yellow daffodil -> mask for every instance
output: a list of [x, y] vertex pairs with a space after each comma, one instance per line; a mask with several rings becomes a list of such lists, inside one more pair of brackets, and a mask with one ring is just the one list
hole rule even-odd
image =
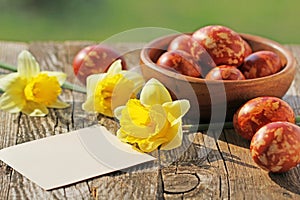
[[0, 79], [0, 87], [4, 92], [0, 98], [0, 109], [13, 113], [22, 112], [30, 116], [44, 116], [49, 113], [47, 108], [65, 108], [69, 106], [69, 105], [65, 103], [58, 100], [58, 97], [62, 91], [60, 86], [63, 84], [66, 79], [66, 74], [59, 72], [40, 71], [39, 65], [35, 59], [30, 52], [26, 51], [22, 51], [18, 57], [18, 65], [17, 72], [6, 75]]
[[117, 60], [110, 66], [109, 70], [105, 73], [90, 75], [87, 79], [87, 101], [81, 106], [84, 110], [89, 112], [100, 113], [113, 118], [113, 112], [116, 107], [123, 105], [131, 98], [135, 98], [137, 94], [140, 90], [144, 83], [144, 81], [141, 75], [137, 73], [125, 70], [122, 70], [121, 60]]
[[170, 94], [164, 86], [156, 79], [150, 79], [145, 85], [141, 92], [140, 99], [130, 99], [125, 106], [118, 107], [115, 111], [115, 116], [120, 120], [120, 128], [117, 133], [118, 138], [122, 141], [130, 144], [144, 152], [151, 152], [159, 147], [163, 150], [169, 150], [180, 146], [182, 141], [182, 118], [190, 108], [189, 100], [180, 100], [172, 101]]

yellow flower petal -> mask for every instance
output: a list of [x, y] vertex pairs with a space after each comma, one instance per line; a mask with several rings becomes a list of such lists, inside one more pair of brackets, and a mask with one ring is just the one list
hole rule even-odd
[[190, 108], [190, 104], [188, 100], [176, 100], [178, 101], [168, 102], [163, 104], [164, 109], [165, 109], [168, 114], [168, 120], [170, 121], [171, 125], [172, 126], [182, 120], [180, 119], [187, 113]]
[[[118, 132], [117, 136], [124, 142], [130, 143], [135, 146], [142, 151], [146, 152], [150, 152], [158, 148], [158, 146], [166, 144], [173, 140], [178, 132], [177, 126], [170, 128], [170, 124], [167, 120], [166, 114], [164, 109], [161, 105], [157, 104], [150, 107], [146, 107], [140, 103], [140, 101], [136, 99], [131, 99], [122, 110], [122, 114], [120, 122], [121, 127]], [[172, 146], [176, 146], [173, 143]], [[178, 145], [178, 143], [175, 144]]]
[[155, 126], [154, 132], [152, 135], [154, 138], [165, 137], [167, 136], [166, 129], [169, 125], [169, 121], [168, 123], [166, 116], [166, 113], [164, 109], [161, 105], [157, 104], [153, 106], [151, 106], [149, 113], [151, 119], [151, 123], [156, 125]]
[[22, 77], [18, 77], [14, 79], [11, 79], [11, 81], [8, 85], [4, 94], [3, 93], [0, 99], [0, 109], [13, 113], [15, 112], [19, 112], [24, 106], [26, 103], [26, 102], [24, 94], [24, 89], [26, 85], [26, 80], [21, 78]]
[[150, 152], [156, 149], [160, 146], [162, 150], [168, 150], [176, 148], [181, 145], [182, 139], [182, 118], [190, 108], [189, 100], [179, 100], [172, 102], [170, 95], [164, 86], [159, 81], [152, 79], [147, 82], [141, 93], [141, 100], [134, 99], [130, 99], [125, 106], [120, 107], [115, 110], [115, 115], [120, 121], [120, 128], [117, 132], [117, 137], [122, 141], [131, 144], [136, 148], [144, 152]]
[[61, 92], [61, 88], [56, 77], [52, 76], [52, 77], [45, 74], [40, 73], [39, 75], [31, 79], [30, 80], [26, 86], [24, 90], [26, 100], [31, 101], [42, 104], [46, 106], [48, 106], [56, 102], [58, 96]]
[[41, 74], [46, 74], [50, 77], [56, 77], [59, 83], [59, 85], [62, 85], [66, 80], [67, 76], [66, 74], [62, 72], [48, 71], [42, 71]]
[[55, 101], [55, 102], [50, 105], [49, 105], [46, 107], [53, 108], [60, 108], [61, 109], [66, 108], [70, 106], [69, 104], [58, 100]]
[[21, 52], [18, 57], [18, 68], [17, 70], [20, 75], [21, 76], [27, 79], [29, 79], [36, 76], [40, 73], [40, 69], [39, 65], [35, 59], [31, 54], [31, 53], [25, 50]]
[[172, 101], [171, 97], [167, 89], [157, 80], [153, 78], [147, 82], [141, 92], [140, 99], [142, 104], [149, 105], [161, 104]]
[[[93, 96], [94, 100], [94, 110], [98, 112], [108, 116], [111, 117], [113, 116], [113, 111], [116, 107], [113, 106], [113, 100], [117, 101], [117, 99], [116, 95], [122, 95], [116, 92], [116, 87], [123, 87], [121, 83], [120, 86], [119, 86], [119, 82], [124, 78], [121, 74], [116, 74], [118, 75], [111, 76], [107, 76], [97, 83], [94, 93], [94, 95], [90, 97], [92, 98]], [[119, 101], [125, 100], [123, 99], [126, 97], [120, 96]]]
[[23, 107], [23, 102], [18, 102], [15, 100], [19, 100], [17, 99], [12, 98], [12, 96], [11, 96], [6, 93], [4, 93], [0, 98], [0, 109], [11, 113], [15, 113], [20, 112]]
[[136, 94], [139, 93], [145, 83], [144, 79], [143, 78], [140, 74], [133, 72], [124, 70], [119, 73], [122, 74], [126, 79], [131, 80], [134, 84], [134, 88], [132, 92]]
[[105, 73], [94, 75], [90, 75], [87, 79], [87, 99], [82, 106], [85, 111], [92, 112], [96, 112], [101, 113], [110, 117], [113, 117], [115, 108], [126, 104], [127, 101], [131, 98], [135, 98], [137, 93], [139, 92], [144, 83], [144, 81], [141, 75], [137, 73], [124, 70], [122, 70], [121, 60], [117, 60], [110, 66], [109, 70]]
[[172, 132], [175, 136], [170, 142], [163, 144], [162, 143], [161, 149], [164, 150], [170, 150], [178, 147], [181, 146], [182, 142], [183, 135], [182, 130], [182, 126], [180, 121], [179, 123], [178, 123], [174, 126], [172, 126], [169, 130], [170, 134]]
[[32, 101], [28, 102], [27, 102], [26, 106], [22, 109], [22, 112], [30, 116], [43, 116], [47, 115], [49, 111], [48, 111], [47, 107], [41, 104], [34, 102], [30, 102]]
[[4, 92], [5, 91], [10, 87], [12, 83], [14, 83], [15, 80], [19, 78], [19, 74], [17, 73], [11, 73], [9, 74], [4, 76], [0, 78], [0, 90], [1, 88]]
[[94, 74], [87, 77], [87, 82], [86, 86], [87, 90], [87, 97], [92, 96], [94, 96], [95, 91], [97, 84], [107, 75], [105, 74]]
[[38, 64], [33, 56], [27, 51], [22, 51], [18, 57], [18, 72], [10, 74], [1, 78], [0, 83], [0, 88], [4, 90], [4, 94], [0, 97], [0, 109], [5, 110], [11, 112], [22, 112], [31, 116], [45, 116], [48, 112], [47, 106], [54, 108], [64, 108], [69, 105], [58, 100], [58, 97], [61, 92], [61, 88], [60, 86], [66, 79], [66, 74], [59, 72], [48, 72], [50, 71], [40, 72], [39, 64]]
[[117, 107], [114, 111], [114, 115], [119, 121], [121, 119], [122, 115], [122, 110], [126, 108], [125, 106], [121, 106]]
[[127, 135], [122, 129], [119, 129], [117, 132], [117, 137], [123, 142], [131, 144], [135, 148], [143, 152], [151, 152], [157, 149], [161, 144], [165, 142], [165, 139], [163, 138], [159, 138], [155, 140], [151, 140], [148, 138], [138, 138]]
[[113, 116], [114, 109], [120, 106], [125, 104], [130, 98], [135, 97], [135, 93], [132, 92], [135, 90], [135, 83], [132, 81], [126, 78], [120, 73], [113, 76], [103, 75], [97, 75], [89, 76], [87, 80], [87, 100], [82, 106], [83, 109], [89, 112], [96, 112], [101, 113], [110, 117], [114, 117]]
[[122, 115], [120, 123], [122, 131], [123, 130], [128, 135], [130, 135], [139, 138], [145, 138], [149, 137], [154, 130], [155, 127], [151, 127], [151, 123], [150, 125], [151, 120], [149, 114], [149, 108], [147, 108], [140, 104], [140, 101], [136, 99], [132, 99], [127, 102], [126, 106], [122, 111]]
[[121, 60], [119, 59], [117, 60], [116, 61], [112, 63], [107, 72], [108, 76], [113, 76], [120, 73], [122, 69]]
[[92, 112], [96, 113], [97, 111], [95, 109], [94, 98], [95, 100], [94, 96], [92, 96], [88, 98], [87, 99], [82, 105], [82, 109], [88, 112]]
[[113, 110], [119, 106], [125, 105], [128, 100], [136, 97], [136, 94], [134, 92], [136, 88], [135, 87], [135, 83], [131, 80], [124, 77], [122, 77], [116, 84], [112, 93], [111, 102], [111, 106], [112, 110]]

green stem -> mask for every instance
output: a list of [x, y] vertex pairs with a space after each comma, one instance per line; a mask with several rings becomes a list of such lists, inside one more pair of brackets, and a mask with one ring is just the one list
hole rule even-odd
[[13, 72], [16, 72], [17, 70], [17, 68], [15, 66], [9, 65], [5, 63], [0, 62], [0, 68], [7, 70], [9, 70]]
[[[78, 85], [73, 84], [67, 81], [66, 80], [62, 86], [62, 88], [66, 89], [70, 89], [70, 90], [82, 93], [86, 93], [86, 89], [85, 88]], [[1, 63], [0, 61], [0, 68], [8, 70], [13, 72], [17, 72], [17, 68], [14, 66], [4, 63]], [[3, 93], [4, 91], [0, 89], [0, 93]]]
[[300, 116], [298, 114], [295, 118], [295, 123], [298, 125], [300, 125]]
[[[223, 129], [232, 129], [233, 127], [233, 123], [231, 122], [224, 122], [224, 125], [223, 123], [219, 123], [201, 124], [187, 125], [183, 125], [183, 129], [188, 130], [193, 130], [204, 131], [209, 129], [210, 128], [211, 130], [215, 129], [219, 129], [221, 125]], [[80, 86], [66, 81], [62, 86], [62, 88], [66, 89], [70, 89], [70, 90], [82, 93], [86, 93], [86, 89], [85, 88]], [[14, 66], [3, 63], [0, 62], [0, 68], [12, 71], [12, 72], [16, 72], [17, 70], [18, 69]], [[295, 117], [295, 121], [297, 125], [300, 125], [300, 117], [299, 115]], [[0, 89], [0, 93], [3, 93], [4, 91]]]
[[66, 89], [70, 89], [70, 90], [82, 93], [86, 93], [86, 89], [85, 88], [78, 85], [73, 84], [67, 81], [65, 81], [62, 86], [62, 88]]
[[[205, 131], [209, 129], [212, 130], [221, 129], [219, 128], [226, 129], [233, 129], [234, 127], [232, 122], [230, 120], [229, 122], [219, 123], [201, 124], [183, 125], [183, 129], [186, 130], [190, 130]], [[295, 118], [295, 123], [298, 125], [300, 125], [300, 115], [297, 115]]]
[[221, 128], [224, 129], [232, 129], [233, 127], [233, 123], [229, 121], [230, 122], [218, 123], [201, 124], [193, 124], [183, 125], [183, 129], [186, 130], [190, 130], [205, 131], [209, 129], [212, 130], [216, 130]]

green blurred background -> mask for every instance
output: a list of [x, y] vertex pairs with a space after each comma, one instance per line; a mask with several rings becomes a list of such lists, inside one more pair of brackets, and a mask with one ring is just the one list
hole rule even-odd
[[202, 26], [213, 24], [219, 24], [227, 26], [238, 32], [250, 33], [270, 38], [281, 43], [300, 43], [300, 26], [298, 21], [300, 18], [300, 0], [189, 0], [153, 0], [149, 1], [129, 0], [120, 1], [106, 0], [0, 0], [0, 40], [21, 41], [46, 40], [90, 40], [101, 41], [115, 34], [131, 29], [145, 27], [160, 27], [172, 29], [182, 32], [190, 32], [195, 30]]

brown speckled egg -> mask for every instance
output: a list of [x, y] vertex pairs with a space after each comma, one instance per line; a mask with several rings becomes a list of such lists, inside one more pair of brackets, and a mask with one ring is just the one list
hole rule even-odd
[[82, 83], [86, 84], [86, 78], [90, 75], [94, 74], [103, 73], [107, 71], [112, 63], [118, 59], [122, 59], [122, 69], [126, 69], [126, 63], [122, 55], [112, 48], [108, 46], [99, 44], [101, 45], [94, 45], [88, 46], [80, 50], [75, 56], [73, 60], [73, 69], [76, 76]]
[[162, 54], [157, 61], [157, 64], [162, 67], [176, 72], [185, 75], [195, 77], [201, 77], [202, 75], [201, 67], [198, 64], [193, 57], [193, 56], [188, 53], [184, 51], [178, 50], [174, 50], [176, 51], [168, 51]]
[[222, 65], [229, 65], [238, 66], [242, 64], [245, 57], [246, 49], [245, 45], [245, 41], [240, 37], [240, 35], [229, 28], [223, 26], [215, 25], [206, 26], [195, 31], [192, 36], [199, 41], [201, 45], [205, 48], [212, 57], [217, 66]]
[[244, 40], [243, 39], [245, 46], [245, 57], [249, 56], [252, 52], [253, 53], [252, 49], [248, 42]]
[[276, 173], [285, 172], [296, 166], [300, 163], [300, 129], [297, 125], [287, 122], [273, 122], [266, 125], [259, 129], [253, 137], [251, 141], [250, 148], [251, 154], [253, 159], [257, 165], [266, 170]]
[[267, 76], [275, 73], [279, 71], [282, 67], [280, 57], [275, 53], [271, 51], [267, 51], [265, 50], [263, 51], [258, 51], [253, 53], [246, 57], [243, 64], [240, 68], [240, 69], [247, 79], [257, 78]]
[[239, 69], [238, 69], [234, 66], [223, 65], [216, 67], [211, 70], [206, 76], [205, 79], [212, 80], [245, 80], [245, 78], [244, 76]]
[[256, 131], [263, 126], [271, 122], [280, 121], [285, 121], [295, 123], [295, 115], [292, 108], [284, 101], [276, 97], [258, 97], [253, 99], [252, 99], [247, 102], [234, 114], [233, 121], [234, 128], [237, 133], [246, 139], [251, 140]]
[[182, 34], [177, 37], [171, 41], [168, 47], [168, 51], [181, 50], [186, 52], [192, 55], [197, 62], [199, 66], [201, 66], [203, 74], [206, 75], [212, 68], [216, 67], [216, 65], [211, 57], [204, 47], [194, 38], [190, 35]]

